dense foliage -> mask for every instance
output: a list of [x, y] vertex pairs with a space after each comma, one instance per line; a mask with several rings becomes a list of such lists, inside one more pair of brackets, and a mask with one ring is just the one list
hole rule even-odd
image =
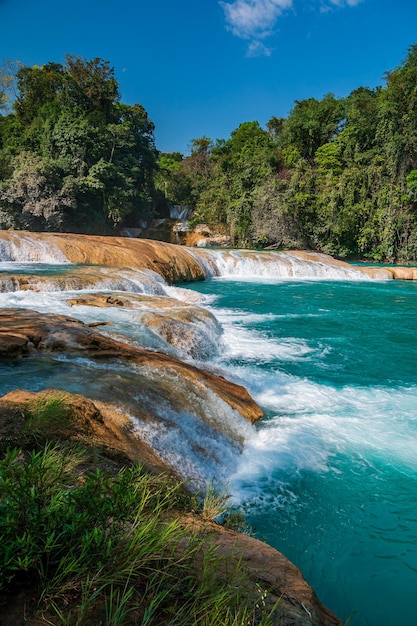
[[212, 142], [206, 138], [193, 143], [191, 156], [183, 161], [175, 174], [177, 182], [180, 171], [191, 188], [188, 200], [195, 208], [194, 220], [225, 230], [230, 234], [234, 245], [256, 247], [272, 246], [309, 247], [340, 256], [356, 256], [381, 260], [413, 260], [417, 255], [417, 44], [410, 48], [407, 59], [400, 67], [386, 75], [386, 86], [375, 89], [357, 88], [347, 98], [337, 99], [330, 93], [320, 101], [313, 98], [296, 102], [287, 119], [272, 117], [265, 131], [255, 122], [241, 124], [226, 141]]
[[[359, 87], [344, 99], [328, 94], [321, 101], [313, 98], [297, 101], [286, 119], [272, 117], [265, 130], [255, 121], [242, 123], [227, 140], [193, 139], [188, 158], [179, 153], [163, 154], [156, 152], [153, 136], [154, 127], [142, 106], [121, 104], [112, 67], [100, 58], [89, 61], [68, 55], [64, 65], [53, 63], [31, 68], [14, 65], [15, 72], [0, 70], [0, 176], [0, 227], [107, 233], [124, 226], [139, 226], [145, 218], [167, 216], [171, 205], [188, 205], [194, 212], [193, 223], [202, 222], [231, 236], [233, 245], [253, 247], [309, 247], [340, 256], [358, 256], [381, 260], [411, 260], [417, 258], [417, 45], [412, 45], [403, 64], [386, 75], [386, 86], [373, 89]], [[15, 96], [11, 113], [7, 109], [7, 93], [14, 86]]]
[[[13, 112], [0, 117], [0, 178], [3, 182], [0, 191], [0, 223], [1, 227], [90, 232], [107, 232], [121, 224], [134, 224], [151, 213], [154, 190], [153, 181], [157, 158], [153, 135], [154, 127], [143, 107], [139, 105], [128, 106], [119, 101], [118, 85], [113, 70], [106, 61], [99, 59], [89, 61], [68, 55], [64, 64], [49, 63], [41, 67], [19, 67], [16, 76], [17, 95], [13, 104]], [[4, 95], [11, 77], [0, 73], [0, 103], [7, 104]]]

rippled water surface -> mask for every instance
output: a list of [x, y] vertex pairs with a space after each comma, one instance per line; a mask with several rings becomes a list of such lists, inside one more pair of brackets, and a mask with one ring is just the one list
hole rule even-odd
[[417, 582], [417, 284], [404, 282], [238, 282], [216, 279], [192, 288], [218, 296], [211, 306], [225, 327], [225, 348], [218, 363], [247, 386], [268, 415], [246, 447], [237, 473], [232, 477], [231, 490], [244, 505], [250, 520], [258, 534], [296, 563], [322, 600], [345, 621], [351, 614], [353, 626], [410, 626], [416, 623], [415, 596]]
[[[247, 427], [242, 455], [222, 443], [207, 439], [206, 446], [219, 445], [219, 460], [199, 467], [209, 481], [221, 462], [230, 476], [230, 489], [236, 501], [241, 503], [258, 534], [297, 564], [322, 601], [353, 626], [414, 626], [417, 573], [417, 284], [400, 281], [375, 282], [358, 274], [348, 282], [349, 273], [297, 264], [292, 278], [270, 261], [267, 272], [261, 258], [248, 264], [246, 257], [226, 255], [227, 265], [219, 253], [224, 276], [179, 288], [166, 286], [158, 276], [122, 269], [116, 279], [105, 270], [97, 279], [97, 290], [123, 290], [160, 295], [196, 302], [213, 312], [224, 330], [217, 355], [213, 353], [205, 363], [198, 362], [246, 386], [266, 413], [256, 428]], [[122, 371], [97, 372], [95, 364], [62, 358], [58, 368], [49, 359], [25, 360], [18, 364], [0, 363], [0, 393], [16, 387], [39, 389], [49, 385], [104, 397], [120, 378], [119, 398], [137, 384], [134, 373]], [[141, 323], [141, 311], [135, 309], [68, 306], [69, 292], [55, 291], [13, 291], [0, 293], [0, 307], [14, 306], [74, 316], [86, 322], [112, 322], [102, 330], [115, 333], [153, 349], [170, 352], [174, 349]], [[47, 251], [54, 265], [18, 263], [7, 248], [0, 272], [64, 275], [76, 268], [59, 264], [62, 258]], [[174, 447], [185, 441], [166, 432], [171, 458], [184, 459], [183, 449]], [[203, 435], [191, 415], [180, 424], [189, 430], [191, 443]], [[259, 277], [243, 279], [251, 272]]]

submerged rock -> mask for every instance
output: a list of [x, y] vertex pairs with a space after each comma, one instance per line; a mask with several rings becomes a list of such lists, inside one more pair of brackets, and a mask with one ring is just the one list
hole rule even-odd
[[186, 309], [171, 310], [164, 313], [153, 312], [145, 314], [142, 318], [143, 323], [145, 324], [171, 345], [178, 349], [183, 353], [188, 355], [197, 360], [204, 360], [217, 353], [219, 342], [221, 335], [221, 329], [214, 317], [204, 310], [190, 307]]
[[186, 355], [198, 360], [204, 360], [217, 353], [222, 333], [222, 328], [213, 315], [207, 310], [194, 304], [185, 303], [174, 298], [133, 294], [96, 294], [83, 294], [67, 301], [72, 306], [121, 307], [142, 311], [140, 321], [170, 345], [179, 350], [182, 355]]
[[[52, 353], [79, 354], [100, 362], [118, 360], [138, 366], [138, 375], [142, 370], [145, 378], [152, 378], [152, 371], [158, 376], [161, 394], [164, 387], [164, 375], [170, 370], [173, 375], [185, 385], [185, 390], [209, 390], [247, 420], [253, 423], [262, 417], [263, 411], [258, 407], [245, 388], [229, 381], [208, 371], [199, 369], [191, 364], [182, 362], [170, 356], [134, 346], [101, 334], [79, 320], [56, 314], [39, 314], [38, 312], [21, 309], [1, 309], [0, 314], [0, 358], [21, 357], [33, 355], [41, 351]], [[169, 400], [169, 392], [173, 396], [175, 389], [165, 389], [163, 395]], [[171, 401], [175, 405], [179, 399], [172, 396]], [[185, 396], [180, 402], [187, 404]], [[178, 385], [177, 393], [182, 385]]]
[[55, 273], [34, 270], [31, 274], [22, 272], [14, 274], [7, 272], [0, 272], [0, 292], [32, 291], [37, 292], [56, 292], [86, 290], [90, 289], [113, 290], [122, 290], [128, 292], [141, 292], [147, 288], [152, 293], [163, 293], [164, 282], [157, 273], [146, 270], [132, 270], [134, 269], [108, 266], [82, 266], [67, 264], [60, 266], [59, 272], [55, 267]]

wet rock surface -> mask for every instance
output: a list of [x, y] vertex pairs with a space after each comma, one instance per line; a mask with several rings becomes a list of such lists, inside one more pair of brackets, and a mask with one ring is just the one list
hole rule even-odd
[[19, 247], [27, 245], [31, 251], [31, 260], [42, 259], [42, 246], [48, 246], [57, 255], [61, 254], [61, 260], [76, 264], [99, 265], [151, 270], [159, 274], [169, 283], [203, 280], [205, 276], [201, 267], [185, 247], [151, 240], [119, 237], [107, 237], [91, 235], [81, 235], [69, 233], [36, 233], [21, 231], [2, 231], [1, 238], [3, 246], [11, 246], [9, 254], [17, 256]]
[[299, 569], [282, 554], [265, 543], [245, 534], [235, 532], [224, 528], [216, 523], [205, 520], [198, 516], [189, 515], [183, 518], [183, 523], [195, 532], [201, 533], [206, 539], [207, 545], [214, 544], [217, 548], [217, 555], [224, 557], [224, 567], [218, 570], [218, 577], [227, 578], [228, 572], [234, 563], [240, 563], [248, 572], [251, 585], [245, 590], [257, 603], [267, 602], [270, 607], [279, 601], [275, 614], [274, 624], [281, 626], [342, 626], [342, 622], [328, 609], [321, 604], [313, 590], [304, 579]]
[[[300, 571], [278, 551], [252, 537], [226, 529], [215, 523], [194, 514], [178, 514], [182, 526], [188, 530], [191, 537], [196, 534], [204, 539], [204, 544], [207, 549], [215, 548], [217, 556], [221, 557], [217, 576], [227, 582], [229, 570], [238, 565], [247, 571], [246, 587], [242, 591], [255, 605], [264, 603], [271, 607], [279, 601], [272, 622], [278, 626], [341, 626], [342, 622], [319, 602], [314, 592], [304, 579]], [[89, 399], [78, 394], [72, 394], [53, 389], [48, 389], [37, 393], [20, 390], [10, 392], [0, 398], [0, 445], [10, 447], [21, 445], [29, 412], [37, 403], [49, 398], [61, 397], [70, 411], [70, 420], [66, 423], [48, 424], [48, 438], [55, 442], [67, 440], [81, 442], [92, 449], [100, 450], [100, 468], [114, 474], [128, 462], [139, 462], [152, 472], [169, 474], [170, 470], [145, 442], [132, 431], [130, 418], [114, 406]], [[27, 594], [21, 593], [7, 606], [2, 607], [0, 623], [9, 626], [28, 624], [32, 626], [41, 622], [37, 619], [26, 618]], [[91, 466], [84, 469], [96, 471], [95, 458], [92, 454]], [[195, 568], [201, 565], [197, 557]]]
[[67, 301], [70, 306], [119, 307], [141, 311], [140, 321], [144, 324], [169, 344], [180, 351], [184, 355], [188, 355], [197, 360], [206, 359], [217, 352], [221, 340], [222, 330], [216, 319], [209, 311], [198, 306], [167, 297], [132, 294], [93, 294], [78, 296]]
[[155, 453], [146, 442], [136, 435], [133, 429], [131, 420], [118, 408], [110, 404], [91, 400], [79, 394], [74, 394], [54, 389], [47, 389], [39, 392], [31, 392], [24, 390], [13, 390], [0, 398], [0, 444], [11, 447], [18, 446], [21, 442], [27, 419], [27, 409], [49, 399], [61, 398], [68, 410], [71, 418], [68, 424], [58, 423], [48, 425], [47, 437], [56, 441], [63, 440], [79, 441], [91, 446], [99, 447], [112, 459], [118, 459], [117, 467], [121, 463], [140, 462], [153, 471], [170, 473], [171, 469]]
[[51, 353], [80, 354], [94, 360], [100, 361], [119, 360], [152, 370], [161, 377], [161, 394], [167, 395], [163, 388], [163, 373], [169, 370], [196, 388], [206, 387], [253, 424], [264, 415], [244, 387], [235, 384], [206, 370], [199, 369], [192, 365], [178, 360], [165, 354], [154, 352], [125, 343], [104, 335], [80, 321], [69, 317], [55, 314], [39, 314], [38, 312], [21, 309], [0, 309], [0, 358], [19, 358], [33, 356], [42, 351]]

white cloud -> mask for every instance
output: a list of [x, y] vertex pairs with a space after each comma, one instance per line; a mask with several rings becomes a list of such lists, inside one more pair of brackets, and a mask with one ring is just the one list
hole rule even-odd
[[254, 40], [250, 42], [247, 51], [246, 56], [250, 57], [271, 56], [273, 49], [266, 46], [259, 40]]
[[325, 7], [329, 8], [334, 7], [341, 7], [339, 8], [352, 7], [358, 5], [363, 0], [326, 0], [328, 1], [323, 3]]
[[273, 32], [278, 17], [287, 9], [292, 8], [293, 0], [235, 0], [233, 3], [220, 1], [225, 14], [227, 26], [233, 34], [239, 37], [247, 39], [262, 39], [269, 35]]
[[[262, 41], [276, 32], [277, 19], [287, 10], [293, 9], [294, 0], [220, 0], [219, 3], [223, 9], [226, 21], [226, 27], [236, 36], [249, 41], [246, 57], [271, 56], [273, 49], [266, 46]], [[320, 12], [327, 12], [337, 8], [353, 7], [365, 0], [311, 0]], [[299, 1], [298, 4], [303, 4], [307, 0]]]

